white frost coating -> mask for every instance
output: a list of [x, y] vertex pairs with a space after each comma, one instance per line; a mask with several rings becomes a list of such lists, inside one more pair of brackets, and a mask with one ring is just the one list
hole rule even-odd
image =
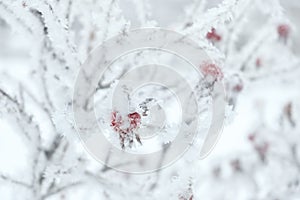
[[[71, 101], [74, 81], [81, 65], [89, 53], [104, 40], [120, 33], [126, 34], [131, 27], [117, 0], [59, 0], [0, 0], [0, 119], [0, 199], [36, 199], [40, 200], [53, 199], [110, 199], [114, 200], [139, 199], [157, 199], [188, 200], [211, 199], [284, 199], [291, 200], [299, 198], [300, 153], [299, 148], [299, 75], [299, 45], [298, 26], [291, 23], [285, 12], [298, 17], [299, 10], [295, 9], [298, 1], [285, 0], [283, 5], [290, 5], [291, 10], [286, 10], [280, 5], [281, 1], [241, 0], [227, 0], [212, 6], [212, 1], [187, 1], [186, 10], [176, 16], [166, 16], [175, 22], [167, 27], [187, 35], [199, 43], [222, 69], [228, 102], [224, 133], [211, 155], [202, 161], [194, 160], [201, 150], [196, 148], [203, 143], [203, 138], [196, 141], [187, 154], [172, 166], [156, 173], [137, 176], [119, 173], [95, 162], [86, 153], [78, 141], [71, 111]], [[135, 1], [139, 23], [148, 26], [156, 26], [154, 1]], [[142, 53], [139, 57], [129, 58], [124, 64], [141, 64], [166, 62], [174, 64], [177, 60], [164, 55], [158, 56]], [[101, 96], [108, 95], [114, 83], [109, 81], [123, 73], [121, 66], [107, 72], [105, 79], [101, 85]], [[211, 31], [213, 26], [221, 37], [220, 42], [214, 42], [207, 39], [207, 32]], [[207, 131], [209, 119], [209, 110], [204, 110], [201, 131]], [[283, 24], [290, 27], [288, 37], [278, 33], [278, 26]], [[91, 109], [93, 103], [100, 107], [106, 99], [98, 98], [96, 102], [87, 102], [87, 109]], [[177, 1], [161, 1], [158, 5], [171, 4], [166, 9], [176, 8]], [[173, 139], [171, 135], [161, 135], [161, 143], [167, 143]], [[209, 99], [203, 98], [202, 105], [211, 105]], [[166, 93], [156, 91], [158, 96], [168, 98]], [[109, 119], [110, 111], [104, 114]], [[189, 74], [187, 69], [183, 74]], [[106, 124], [108, 130], [110, 125]]]

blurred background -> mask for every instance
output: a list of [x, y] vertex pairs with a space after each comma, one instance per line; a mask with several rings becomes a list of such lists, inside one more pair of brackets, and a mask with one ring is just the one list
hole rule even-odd
[[[233, 200], [300, 200], [300, 78], [300, 65], [299, 61], [300, 49], [300, 2], [296, 0], [223, 0], [170, 0], [158, 1], [124, 0], [120, 1], [112, 0], [99, 1], [85, 0], [44, 1], [28, 0], [0, 0], [0, 195], [0, 199], [8, 200], [23, 199], [106, 199], [120, 200], [126, 199]], [[179, 162], [156, 173], [140, 175], [125, 174], [109, 169], [93, 160], [85, 151], [78, 140], [71, 116], [71, 104], [73, 83], [80, 67], [91, 50], [108, 38], [135, 28], [155, 26], [175, 30], [193, 39], [203, 47], [222, 71], [227, 96], [226, 121], [222, 135], [215, 148], [209, 156], [203, 160], [184, 158]]]

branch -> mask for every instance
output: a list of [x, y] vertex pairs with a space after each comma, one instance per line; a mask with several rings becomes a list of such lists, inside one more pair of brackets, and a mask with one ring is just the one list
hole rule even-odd
[[298, 145], [294, 144], [290, 147], [292, 154], [292, 156], [294, 163], [300, 173], [300, 161], [298, 157], [297, 146]]
[[[10, 15], [11, 15], [11, 18], [9, 19], [14, 18], [17, 22], [17, 23], [21, 25], [21, 27], [23, 27], [29, 34], [33, 34], [34, 32], [30, 26], [26, 25], [26, 24], [23, 19], [22, 19], [16, 15], [16, 14], [13, 10], [9, 8], [9, 6], [5, 4], [1, 1], [0, 0], [0, 5], [3, 9], [5, 11]], [[2, 16], [2, 13], [1, 14]]]
[[0, 179], [2, 179], [4, 181], [10, 182], [16, 185], [18, 185], [24, 187], [28, 189], [31, 189], [32, 186], [30, 184], [17, 180], [14, 179], [10, 177], [0, 174]]
[[54, 190], [44, 195], [43, 195], [41, 199], [43, 200], [49, 198], [51, 196], [55, 195], [64, 191], [72, 188], [83, 184], [83, 182], [79, 182], [81, 181], [73, 183], [57, 188]]
[[20, 105], [20, 104], [16, 99], [11, 97], [10, 95], [0, 88], [0, 93], [4, 96], [10, 101], [15, 104], [15, 105], [19, 107]]

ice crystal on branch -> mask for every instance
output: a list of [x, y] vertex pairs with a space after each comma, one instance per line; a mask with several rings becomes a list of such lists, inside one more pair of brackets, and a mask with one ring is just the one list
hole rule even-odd
[[[144, 1], [136, 0], [131, 2], [116, 0], [68, 0], [64, 1], [44, 0], [0, 0], [0, 83], [1, 125], [0, 154], [1, 161], [0, 178], [0, 198], [9, 200], [18, 198], [38, 200], [59, 199], [90, 199], [125, 200], [130, 199], [171, 199], [188, 200], [211, 199], [299, 199], [300, 150], [299, 133], [299, 78], [300, 74], [299, 61], [299, 1], [256, 0], [190, 1]], [[195, 89], [202, 109], [209, 107], [214, 83], [219, 80], [225, 82], [228, 103], [227, 107], [236, 114], [235, 120], [225, 126], [224, 133], [211, 157], [203, 161], [192, 159], [199, 154], [203, 135], [210, 124], [208, 118], [202, 117], [199, 126], [206, 127], [201, 129], [199, 143], [191, 144], [191, 149], [170, 167], [156, 172], [137, 176], [119, 173], [106, 166], [102, 166], [91, 159], [78, 142], [74, 123], [69, 116], [74, 82], [77, 73], [90, 51], [107, 39], [118, 34], [126, 35], [128, 30], [134, 28], [130, 24], [140, 24], [147, 27], [155, 25], [176, 30], [193, 39], [205, 50], [214, 62], [199, 63], [205, 81], [186, 76], [188, 80], [197, 84]], [[103, 103], [107, 98], [114, 80], [118, 79], [136, 65], [152, 63], [160, 63], [159, 57], [149, 59], [145, 54], [141, 53], [132, 59], [128, 59], [127, 66], [108, 69], [104, 81], [100, 80], [97, 90], [101, 94], [95, 104], [106, 108], [105, 130], [116, 137], [116, 143], [123, 148], [128, 148], [136, 143], [144, 143], [138, 147], [149, 147], [153, 151], [154, 145], [146, 145], [141, 134], [143, 128], [149, 128], [150, 134], [161, 127], [161, 123], [154, 129], [147, 120], [152, 117], [162, 121], [163, 113], [156, 100], [168, 100], [170, 96], [165, 89], [157, 88], [150, 91], [151, 96], [136, 103], [134, 111], [126, 112], [119, 110], [112, 111]], [[159, 156], [160, 163], [164, 160], [179, 128], [169, 123], [158, 138], [159, 148], [164, 147]], [[170, 118], [177, 116], [180, 111], [175, 111], [170, 102], [171, 112], [166, 115]], [[175, 81], [172, 89], [178, 92], [186, 90]], [[193, 187], [187, 186], [190, 176], [194, 179]], [[88, 102], [86, 109], [91, 109], [93, 102]], [[143, 72], [141, 79], [152, 75]], [[150, 110], [154, 108], [158, 112], [153, 116]], [[183, 7], [189, 8], [187, 13], [181, 12]], [[178, 181], [170, 180], [175, 173]], [[106, 161], [109, 162], [111, 156], [108, 152]], [[181, 74], [189, 74], [188, 70], [183, 70]], [[131, 163], [118, 163], [129, 167]], [[263, 106], [258, 106], [257, 101], [262, 102]], [[86, 79], [89, 80], [91, 74], [87, 74]], [[183, 13], [180, 17], [176, 17], [179, 13]]]

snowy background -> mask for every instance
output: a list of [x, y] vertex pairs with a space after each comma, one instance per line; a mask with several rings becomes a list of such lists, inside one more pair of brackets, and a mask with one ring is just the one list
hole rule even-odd
[[[299, 61], [300, 49], [300, 2], [296, 0], [226, 0], [222, 1], [194, 0], [118, 0], [0, 0], [0, 196], [2, 200], [87, 199], [121, 200], [125, 199], [220, 200], [295, 200], [300, 199], [300, 78], [300, 65]], [[189, 155], [173, 165], [156, 173], [140, 175], [124, 174], [101, 165], [93, 160], [85, 151], [78, 139], [71, 116], [72, 89], [78, 70], [90, 51], [103, 41], [115, 35], [137, 27], [165, 27], [177, 31], [192, 38], [202, 46], [216, 62], [224, 75], [223, 79], [228, 97], [228, 101], [224, 131], [213, 152], [204, 160], [189, 160]]]

